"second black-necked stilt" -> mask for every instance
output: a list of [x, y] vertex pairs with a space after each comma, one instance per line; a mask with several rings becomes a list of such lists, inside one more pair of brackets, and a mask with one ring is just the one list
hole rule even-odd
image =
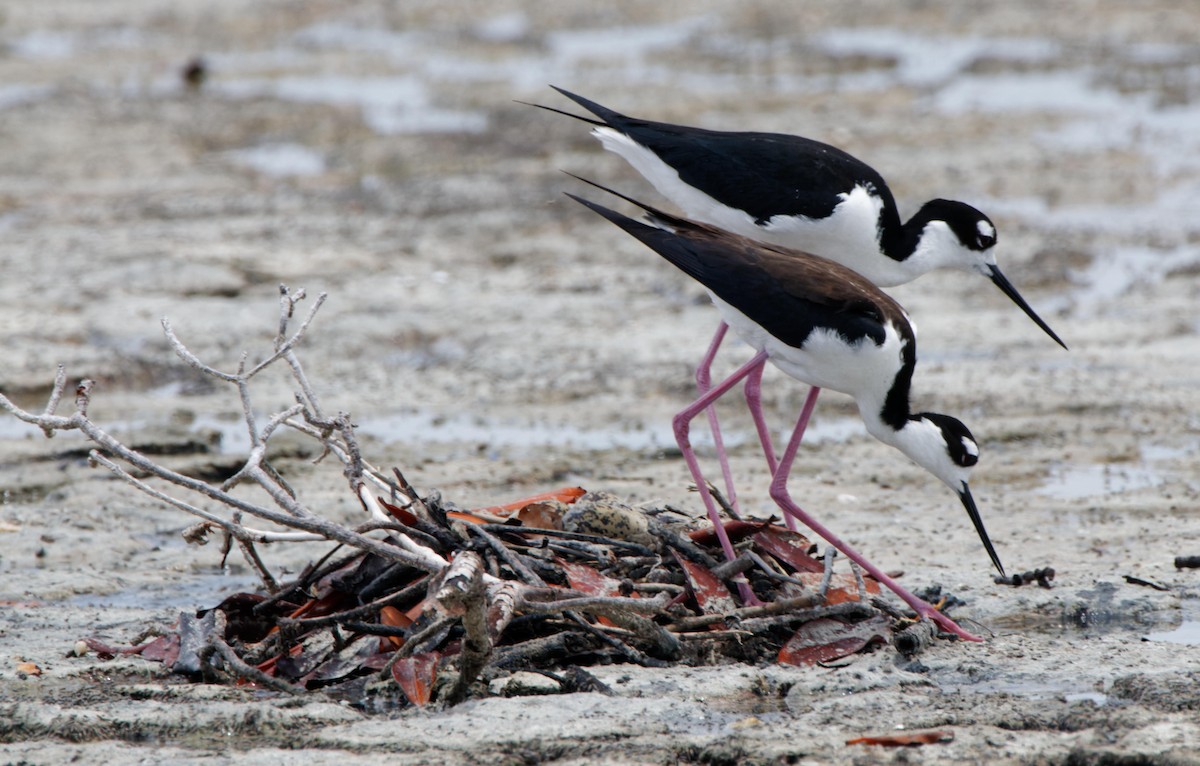
[[[980, 452], [967, 426], [947, 415], [910, 411], [909, 391], [916, 362], [916, 342], [911, 324], [901, 306], [861, 275], [826, 258], [762, 243], [710, 226], [667, 214], [607, 189], [646, 211], [653, 225], [643, 223], [574, 195], [568, 195], [617, 225], [705, 286], [728, 326], [757, 352], [753, 358], [678, 414], [673, 422], [677, 439], [728, 557], [734, 555], [688, 439], [689, 421], [743, 379], [755, 379], [768, 361], [790, 376], [814, 386], [787, 447], [772, 476], [771, 496], [781, 509], [823, 537], [909, 604], [919, 615], [964, 638], [976, 639], [928, 604], [914, 596], [800, 508], [787, 493], [787, 478], [819, 388], [830, 388], [853, 396], [869, 432], [884, 443], [893, 445], [952, 489], [959, 497], [996, 569], [1004, 572], [970, 492], [968, 480]], [[754, 415], [769, 461], [774, 462], [760, 407]]]

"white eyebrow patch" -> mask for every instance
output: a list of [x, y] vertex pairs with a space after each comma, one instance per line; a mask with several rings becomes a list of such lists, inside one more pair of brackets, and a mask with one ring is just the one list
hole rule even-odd
[[962, 437], [962, 443], [965, 450], [968, 454], [975, 457], [979, 457], [979, 451], [976, 443], [967, 437]]
[[980, 237], [991, 238], [995, 236], [995, 229], [989, 222], [981, 220], [977, 224], [977, 229]]

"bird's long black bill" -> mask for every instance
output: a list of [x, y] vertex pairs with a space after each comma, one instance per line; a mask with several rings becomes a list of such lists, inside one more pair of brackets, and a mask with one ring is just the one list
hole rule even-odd
[[1025, 312], [1027, 316], [1031, 319], [1064, 349], [1068, 348], [1055, 332], [1035, 312], [1023, 298], [1011, 283], [996, 266], [992, 265], [990, 277], [993, 282], [999, 289]]
[[967, 511], [970, 518], [993, 564], [1002, 577], [1006, 577], [1006, 573], [987, 532], [967, 484], [963, 482], [959, 495], [962, 502]]

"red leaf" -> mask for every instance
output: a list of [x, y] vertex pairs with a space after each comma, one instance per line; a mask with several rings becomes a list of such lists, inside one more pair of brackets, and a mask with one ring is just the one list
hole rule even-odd
[[89, 637], [82, 639], [92, 651], [96, 652], [98, 657], [103, 660], [109, 660], [121, 654], [129, 654], [139, 652], [145, 645], [134, 647], [118, 647], [107, 644], [96, 638]]
[[414, 620], [410, 618], [403, 612], [392, 606], [383, 606], [380, 611], [380, 623], [387, 626], [395, 627], [406, 628], [412, 625]]
[[801, 626], [780, 651], [778, 661], [785, 664], [802, 665], [811, 665], [841, 658], [857, 652], [869, 644], [875, 642], [885, 642], [890, 636], [890, 622], [886, 617], [878, 616], [856, 623], [849, 623], [831, 618], [821, 618], [808, 622]]
[[342, 610], [349, 599], [349, 595], [339, 592], [334, 592], [317, 599], [311, 599], [288, 615], [292, 619], [303, 617], [319, 617]]
[[519, 511], [532, 504], [555, 500], [569, 505], [587, 492], [581, 487], [565, 487], [555, 490], [541, 493], [516, 501], [501, 505], [492, 506], [474, 510], [478, 513], [484, 513], [501, 516], [507, 516]]
[[[849, 573], [835, 573], [831, 579], [830, 586], [827, 590], [825, 604], [834, 605], [846, 602], [861, 600], [856, 579]], [[815, 592], [818, 589], [824, 575], [807, 572], [799, 572], [794, 576]], [[863, 581], [868, 594], [875, 595], [880, 594], [880, 587], [877, 581], [868, 576], [864, 576]]]
[[[723, 525], [730, 540], [734, 543], [738, 542], [769, 526], [771, 522], [765, 521], [727, 520]], [[705, 545], [715, 545], [718, 539], [715, 532], [715, 527], [712, 525], [691, 531], [688, 537], [694, 542]]]
[[487, 519], [469, 512], [449, 511], [445, 514], [448, 518], [478, 525], [489, 524], [495, 521], [491, 519]]
[[949, 743], [954, 740], [953, 732], [942, 730], [926, 730], [928, 731], [906, 732], [886, 735], [861, 737], [845, 741], [847, 745], [861, 744], [888, 747], [914, 747], [929, 744]]
[[433, 686], [437, 673], [437, 665], [441, 655], [437, 652], [427, 652], [398, 660], [392, 667], [392, 675], [409, 701], [418, 706], [423, 706], [430, 701]]
[[[282, 655], [276, 655], [266, 659], [255, 667], [267, 674], [274, 675], [276, 671], [276, 666], [279, 660], [282, 659]], [[298, 657], [303, 651], [303, 647], [300, 643], [290, 646], [287, 657]]]
[[118, 655], [139, 655], [148, 660], [161, 662], [171, 667], [178, 660], [180, 641], [179, 633], [170, 633], [143, 644], [130, 647], [118, 647], [106, 644], [98, 639], [92, 638], [82, 639], [92, 651], [96, 652], [99, 659], [108, 660]]
[[825, 570], [823, 563], [809, 555], [807, 551], [811, 546], [810, 541], [799, 533], [773, 525], [757, 533], [754, 537], [755, 544], [797, 572], [810, 572], [821, 573]]
[[392, 515], [397, 521], [406, 526], [414, 526], [418, 520], [417, 516], [408, 510], [390, 503], [381, 498], [377, 498], [380, 505]]
[[[609, 577], [587, 565], [556, 558], [555, 562], [562, 568], [567, 577], [568, 583], [572, 589], [590, 595], [608, 597], [621, 595], [620, 581]], [[597, 618], [600, 623], [611, 626], [615, 625], [609, 618], [601, 616]]]
[[[407, 628], [413, 624], [414, 620], [405, 613], [392, 606], [383, 606], [380, 611], [380, 624], [393, 627]], [[387, 636], [383, 638], [394, 648], [398, 649], [402, 646], [404, 641], [402, 637], [398, 636]]]
[[409, 619], [410, 623], [413, 622], [420, 618], [426, 606], [427, 599], [422, 599], [422, 600], [405, 611], [405, 616]]
[[178, 660], [180, 648], [180, 637], [176, 632], [159, 637], [145, 645], [140, 653], [144, 659], [161, 662], [170, 668]]
[[605, 596], [620, 596], [620, 581], [606, 576], [588, 565], [556, 559], [556, 563], [562, 568], [567, 577], [568, 582], [573, 589], [590, 595]]
[[511, 518], [516, 518], [522, 526], [540, 529], [549, 529], [562, 530], [562, 514], [559, 506], [546, 502], [537, 502], [526, 505], [516, 512]]
[[700, 608], [705, 613], [726, 613], [736, 608], [736, 604], [728, 589], [708, 568], [687, 559], [673, 550], [674, 556], [683, 569], [690, 588], [693, 593]]

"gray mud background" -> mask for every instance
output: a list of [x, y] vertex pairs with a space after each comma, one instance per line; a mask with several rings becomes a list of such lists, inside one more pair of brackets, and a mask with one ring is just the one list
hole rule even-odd
[[[597, 670], [621, 695], [483, 699], [446, 711], [369, 716], [313, 694], [300, 700], [165, 677], [156, 663], [66, 656], [81, 635], [121, 643], [255, 583], [239, 560], [221, 572], [216, 547], [186, 548], [178, 532], [191, 522], [84, 464], [85, 442], [70, 433], [51, 439], [0, 414], [0, 757], [10, 763], [636, 763], [839, 762], [1200, 763], [1199, 574], [1173, 568], [1174, 556], [1199, 553], [1200, 380], [1200, 4], [1184, 2], [822, 3], [284, 3], [10, 2], [0, 20], [0, 390], [39, 411], [58, 363], [98, 382], [91, 413], [121, 437], [196, 471], [227, 472], [244, 447], [236, 395], [200, 379], [169, 353], [158, 324], [165, 315], [201, 358], [231, 370], [244, 349], [261, 356], [274, 331], [277, 284], [331, 294], [300, 354], [327, 409], [353, 412], [369, 459], [465, 506], [493, 504], [569, 483], [699, 509], [668, 427], [717, 319], [700, 289], [640, 245], [561, 197], [582, 188], [558, 170], [584, 174], [656, 203], [654, 191], [575, 122], [513, 103], [515, 99], [567, 106], [546, 84], [558, 84], [635, 115], [718, 128], [778, 130], [827, 139], [869, 161], [889, 179], [905, 216], [931, 196], [966, 199], [998, 222], [1001, 267], [1072, 347], [1063, 352], [982, 279], [939, 273], [893, 291], [920, 325], [916, 406], [960, 415], [984, 448], [972, 487], [1008, 569], [1056, 568], [1054, 590], [1000, 588], [955, 498], [900, 455], [866, 436], [848, 399], [827, 393], [791, 482], [798, 499], [912, 588], [938, 582], [969, 603], [955, 612], [990, 638], [982, 645], [942, 642], [908, 664], [886, 649], [835, 669], [736, 666], [654, 672], [618, 665]], [[351, 523], [359, 513], [335, 465], [311, 465], [312, 447], [299, 441], [280, 465], [312, 505]], [[749, 421], [734, 400], [723, 409], [745, 505], [759, 516], [773, 513]], [[900, 753], [844, 744], [850, 737], [929, 727], [952, 730], [955, 742]], [[797, 413], [805, 388], [771, 371], [764, 390], [781, 432]], [[254, 389], [263, 412], [290, 404], [290, 385], [280, 374]], [[295, 572], [324, 546], [268, 548], [268, 561]], [[180, 67], [202, 53], [212, 72], [199, 93], [181, 85]], [[745, 350], [730, 346], [722, 370], [745, 360]], [[1125, 582], [1126, 574], [1163, 584], [1165, 592]], [[41, 677], [20, 675], [20, 662], [37, 663]]]

